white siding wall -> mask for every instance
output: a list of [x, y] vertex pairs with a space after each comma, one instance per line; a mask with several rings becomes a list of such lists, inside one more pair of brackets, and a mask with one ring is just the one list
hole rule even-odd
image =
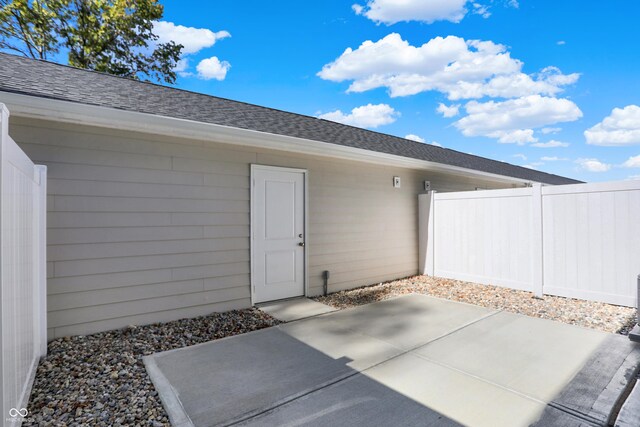
[[[424, 179], [431, 180], [434, 188], [443, 191], [472, 189], [478, 186], [493, 188], [504, 185], [410, 170], [224, 145], [31, 120], [12, 121], [12, 134], [32, 159], [49, 167], [49, 262], [48, 269], [49, 337], [88, 333], [120, 327], [199, 315], [250, 306], [249, 271], [249, 176], [251, 163], [309, 169], [309, 230], [307, 234], [311, 292], [318, 295], [322, 289], [321, 271], [331, 270], [330, 291], [355, 287], [417, 273], [417, 197]], [[402, 189], [392, 188], [392, 176], [402, 177]]]

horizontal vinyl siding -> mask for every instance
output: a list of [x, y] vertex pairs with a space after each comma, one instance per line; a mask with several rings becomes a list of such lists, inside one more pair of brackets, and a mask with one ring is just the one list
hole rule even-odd
[[48, 329], [50, 337], [59, 336], [80, 335], [121, 328], [128, 325], [141, 325], [159, 322], [166, 322], [186, 318], [202, 316], [215, 312], [221, 312], [249, 307], [251, 303], [249, 298], [241, 298], [243, 299], [231, 300], [201, 305], [186, 305], [182, 307], [148, 313], [139, 314], [135, 309], [136, 314], [125, 316], [127, 317], [115, 317], [105, 320], [75, 324], [54, 328]]
[[[48, 166], [48, 301], [50, 337], [90, 333], [137, 324], [166, 321], [250, 306], [250, 167], [251, 163], [308, 169], [309, 227], [307, 234], [309, 257], [309, 292], [314, 295], [322, 292], [322, 271], [331, 270], [330, 292], [407, 276], [417, 272], [417, 195], [422, 189], [422, 180], [431, 180], [433, 187], [441, 191], [500, 187], [500, 184], [420, 171], [218, 144], [30, 120], [12, 119], [11, 134], [34, 162]], [[398, 175], [403, 180], [401, 189], [392, 188], [392, 177]]]

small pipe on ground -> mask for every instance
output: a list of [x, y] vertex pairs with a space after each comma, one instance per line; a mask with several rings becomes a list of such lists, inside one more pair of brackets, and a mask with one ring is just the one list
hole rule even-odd
[[322, 276], [324, 280], [323, 289], [323, 294], [325, 297], [328, 293], [328, 281], [330, 276], [330, 272], [326, 270], [324, 272], [323, 270]]

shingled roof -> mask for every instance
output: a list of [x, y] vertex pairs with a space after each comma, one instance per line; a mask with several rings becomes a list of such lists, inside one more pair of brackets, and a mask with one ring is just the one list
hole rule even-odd
[[548, 184], [571, 184], [579, 181], [506, 163], [367, 130], [312, 117], [259, 106], [212, 96], [71, 67], [44, 61], [29, 59], [0, 52], [0, 91], [73, 102], [201, 122], [307, 139], [433, 162]]

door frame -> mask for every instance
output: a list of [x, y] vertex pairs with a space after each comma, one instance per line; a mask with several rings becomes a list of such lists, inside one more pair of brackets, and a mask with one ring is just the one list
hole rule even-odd
[[254, 266], [254, 243], [255, 205], [254, 207], [255, 198], [254, 194], [255, 190], [255, 171], [260, 170], [268, 171], [302, 173], [304, 185], [303, 192], [303, 203], [304, 229], [303, 238], [305, 243], [304, 252], [303, 278], [304, 284], [304, 296], [309, 296], [308, 287], [308, 249], [309, 245], [308, 220], [309, 203], [308, 192], [308, 170], [306, 169], [284, 167], [255, 164], [251, 164], [250, 179], [250, 283], [251, 305], [254, 306], [255, 297]]

